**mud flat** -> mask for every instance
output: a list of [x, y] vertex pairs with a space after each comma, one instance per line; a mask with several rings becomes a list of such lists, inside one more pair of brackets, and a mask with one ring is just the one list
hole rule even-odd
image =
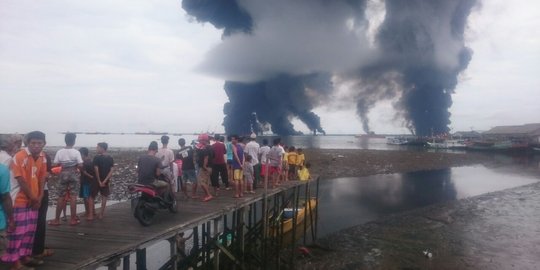
[[[344, 230], [319, 240], [320, 248], [312, 248], [312, 257], [300, 260], [298, 269], [538, 269], [540, 237], [540, 184], [539, 182], [511, 189], [486, 194], [466, 199], [431, 206], [395, 215]], [[424, 254], [424, 250], [431, 254], [431, 258]]]

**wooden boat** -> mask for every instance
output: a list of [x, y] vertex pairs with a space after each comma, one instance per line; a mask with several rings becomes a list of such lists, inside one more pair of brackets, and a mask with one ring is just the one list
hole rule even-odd
[[[296, 213], [296, 224], [297, 226], [303, 223], [306, 218], [313, 213], [317, 205], [317, 201], [315, 198], [311, 198], [310, 200], [300, 203], [299, 207], [296, 212], [294, 208], [285, 208], [284, 210], [276, 222], [276, 225], [270, 227], [270, 235], [275, 236], [279, 235], [279, 231], [282, 231], [283, 234], [287, 234], [287, 233], [292, 231], [294, 226], [293, 217]], [[283, 220], [282, 224], [280, 219], [284, 219]], [[283, 226], [280, 229], [279, 226]]]

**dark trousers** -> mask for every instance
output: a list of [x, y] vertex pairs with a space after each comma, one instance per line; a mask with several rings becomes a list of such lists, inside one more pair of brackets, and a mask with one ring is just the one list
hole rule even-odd
[[253, 166], [254, 170], [254, 178], [253, 189], [256, 189], [258, 184], [259, 182], [260, 184], [261, 176], [261, 170], [262, 166], [261, 163], [257, 163], [257, 164]]
[[48, 208], [49, 198], [48, 190], [44, 190], [44, 194], [41, 203], [41, 205], [38, 211], [38, 215], [37, 226], [34, 238], [32, 253], [34, 255], [39, 255], [43, 253], [45, 249], [46, 220], [47, 212]]
[[225, 164], [213, 164], [212, 169], [211, 178], [212, 186], [217, 187], [219, 187], [219, 178], [221, 175], [222, 182], [226, 185], [224, 186], [229, 187], [228, 174], [227, 169], [227, 165]]

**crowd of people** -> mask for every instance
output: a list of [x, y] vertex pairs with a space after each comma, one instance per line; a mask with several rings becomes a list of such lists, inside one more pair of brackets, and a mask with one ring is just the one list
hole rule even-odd
[[[43, 150], [46, 144], [45, 133], [33, 130], [24, 136], [5, 134], [0, 135], [0, 261], [10, 264], [11, 269], [31, 269], [44, 263], [43, 258], [53, 255], [54, 251], [45, 247], [45, 235], [46, 225], [57, 226], [62, 224], [60, 216], [69, 201], [71, 213], [69, 225], [76, 226], [81, 222], [76, 212], [77, 195], [84, 200], [86, 221], [104, 218], [114, 167], [114, 159], [107, 153], [108, 144], [104, 142], [97, 143], [95, 158], [90, 159], [88, 148], [75, 149], [76, 134], [70, 132], [65, 135], [65, 147], [57, 151], [52, 160]], [[202, 201], [207, 202], [218, 196], [220, 190], [234, 188], [234, 198], [240, 198], [246, 195], [255, 193], [256, 188], [268, 183], [273, 189], [284, 181], [295, 180], [310, 180], [309, 165], [302, 150], [282, 145], [279, 138], [273, 140], [273, 145], [269, 147], [267, 138], [262, 140], [262, 146], [257, 143], [255, 133], [245, 138], [236, 135], [225, 136], [217, 135], [211, 137], [207, 134], [200, 134], [197, 141], [187, 146], [184, 138], [178, 140], [179, 149], [175, 152], [168, 146], [170, 138], [166, 136], [161, 137], [162, 148], [155, 140], [150, 143], [147, 154], [139, 157], [137, 165], [138, 183], [149, 185], [170, 187], [174, 192], [182, 192], [187, 198], [198, 199], [198, 185], [203, 191]], [[54, 220], [46, 221], [49, 198], [48, 179], [54, 174], [58, 175], [57, 185], [58, 201]], [[101, 194], [101, 207], [98, 214], [95, 209], [95, 200]], [[261, 179], [269, 179], [266, 183]], [[187, 193], [190, 185], [191, 192]]]
[[[197, 191], [199, 185], [204, 193], [202, 201], [207, 202], [218, 196], [221, 189], [229, 190], [234, 187], [234, 198], [240, 198], [247, 194], [254, 194], [256, 188], [263, 185], [262, 179], [270, 179], [271, 188], [278, 186], [282, 181], [295, 180], [308, 180], [310, 164], [305, 162], [305, 156], [302, 150], [282, 145], [279, 138], [274, 139], [272, 148], [268, 144], [268, 139], [262, 139], [262, 146], [257, 142], [255, 133], [245, 138], [235, 135], [228, 135], [226, 143], [224, 135], [216, 135], [212, 137], [207, 134], [200, 134], [196, 143], [187, 146], [185, 139], [180, 138], [178, 144], [180, 148], [176, 153], [168, 147], [170, 138], [164, 134], [161, 139], [162, 147], [159, 149], [156, 141], [151, 142], [148, 148], [148, 154], [140, 157], [137, 165], [139, 174], [138, 181], [141, 184], [161, 185], [165, 182], [172, 184], [174, 191], [183, 192], [186, 197], [195, 199], [199, 198]], [[192, 191], [187, 190], [189, 185]]]

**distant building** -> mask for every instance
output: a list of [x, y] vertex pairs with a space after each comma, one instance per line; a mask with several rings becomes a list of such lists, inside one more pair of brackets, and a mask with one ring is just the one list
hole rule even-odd
[[519, 139], [528, 141], [530, 143], [536, 144], [540, 144], [540, 123], [533, 123], [531, 124], [520, 125], [514, 126], [498, 126], [491, 129], [483, 133], [483, 136], [487, 138], [498, 139]]

